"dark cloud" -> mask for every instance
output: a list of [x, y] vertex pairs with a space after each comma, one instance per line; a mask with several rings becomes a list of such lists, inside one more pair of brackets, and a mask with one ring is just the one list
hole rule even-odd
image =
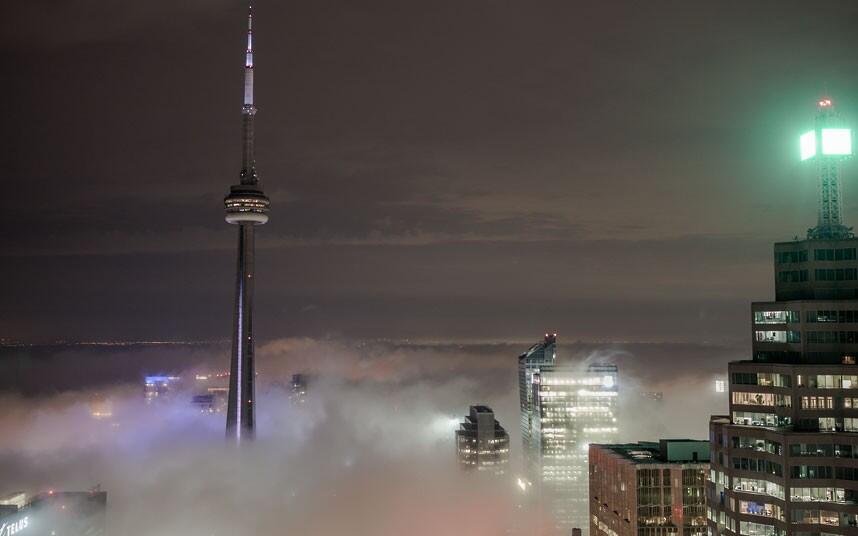
[[[423, 6], [396, 3], [300, 2], [257, 5], [258, 164], [274, 207], [269, 224], [260, 231], [259, 293], [274, 306], [259, 317], [312, 304], [341, 304], [334, 331], [347, 331], [377, 314], [373, 334], [388, 320], [385, 311], [343, 306], [362, 295], [370, 304], [412, 303], [400, 316], [421, 316], [425, 337], [439, 336], [466, 295], [492, 304], [511, 296], [506, 324], [535, 296], [585, 304], [604, 296], [622, 318], [621, 296], [649, 300], [652, 307], [666, 310], [716, 297], [746, 300], [770, 296], [769, 242], [800, 235], [816, 220], [813, 172], [795, 161], [795, 137], [812, 119], [814, 100], [827, 86], [846, 118], [857, 118], [855, 49], [858, 44], [858, 13], [852, 2], [723, 2], [705, 6], [669, 1], [586, 6], [551, 1], [542, 3], [438, 2]], [[67, 0], [5, 4], [0, 54], [9, 76], [0, 136], [6, 193], [0, 200], [3, 255], [3, 277], [11, 286], [2, 306], [8, 338], [200, 337], [220, 339], [224, 323], [202, 322], [189, 305], [215, 305], [228, 312], [234, 232], [222, 223], [221, 198], [238, 173], [243, 5], [237, 2], [104, 3]], [[844, 188], [847, 223], [858, 210], [847, 167]], [[471, 308], [469, 328], [487, 334], [493, 325]], [[306, 316], [277, 316], [279, 326], [305, 325]], [[668, 314], [658, 331], [668, 332], [674, 319]]]

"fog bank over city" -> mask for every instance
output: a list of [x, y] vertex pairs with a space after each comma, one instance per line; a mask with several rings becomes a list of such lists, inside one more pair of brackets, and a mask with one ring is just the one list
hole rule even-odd
[[[295, 531], [318, 534], [437, 534], [442, 533], [499, 534], [505, 531], [552, 534], [549, 524], [518, 490], [515, 479], [522, 473], [516, 358], [528, 344], [432, 345], [283, 338], [260, 346], [258, 353], [258, 440], [242, 452], [224, 444], [223, 415], [202, 413], [190, 403], [192, 388], [147, 405], [143, 397], [143, 374], [169, 373], [191, 378], [198, 373], [226, 368], [228, 355], [219, 345], [183, 346], [76, 347], [59, 349], [5, 348], [0, 366], [5, 384], [29, 351], [33, 355], [24, 374], [12, 375], [24, 382], [24, 393], [4, 396], [0, 426], [7, 431], [0, 452], [0, 471], [7, 489], [87, 489], [98, 483], [109, 492], [109, 529], [115, 534], [280, 534]], [[714, 379], [728, 360], [742, 358], [743, 349], [712, 346], [635, 344], [597, 345], [560, 342], [557, 359], [581, 363], [612, 362], [620, 368], [620, 441], [673, 437], [706, 438], [708, 415], [726, 411], [726, 395], [714, 392]], [[488, 403], [511, 436], [510, 472], [494, 483], [458, 470], [452, 433], [472, 403]], [[308, 375], [308, 392], [304, 404], [289, 398], [289, 381], [295, 372]], [[36, 388], [47, 366], [57, 378], [67, 374], [62, 392]], [[94, 408], [106, 402], [110, 417], [93, 419]], [[662, 403], [644, 398], [641, 392], [663, 392]], [[488, 526], [483, 509], [493, 512]]]

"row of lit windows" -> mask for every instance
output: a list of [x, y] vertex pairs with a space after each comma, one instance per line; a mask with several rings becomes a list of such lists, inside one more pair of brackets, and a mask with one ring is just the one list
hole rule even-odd
[[768, 525], [759, 523], [740, 521], [739, 527], [741, 532], [738, 532], [744, 536], [782, 536], [786, 533], [783, 529], [779, 529], [772, 525]]
[[793, 509], [791, 513], [791, 522], [795, 524], [818, 524], [830, 526], [849, 527], [854, 527], [858, 526], [858, 519], [856, 519], [856, 514], [841, 512], [812, 509]]
[[[806, 311], [806, 321], [809, 323], [858, 323], [858, 310], [853, 310], [810, 310]], [[800, 316], [799, 311], [754, 311], [754, 324], [775, 324], [796, 323], [800, 323]]]
[[834, 409], [834, 400], [832, 396], [801, 396], [801, 409]]
[[[807, 341], [810, 344], [849, 344], [858, 343], [858, 331], [806, 331]], [[763, 331], [759, 330], [755, 332], [755, 342], [778, 343], [801, 343], [801, 332], [793, 330], [787, 331], [780, 330], [772, 331]]]
[[802, 378], [802, 375], [797, 375], [797, 382], [799, 387], [819, 388], [844, 389], [858, 388], [858, 375], [809, 375], [805, 377], [806, 385]]
[[755, 385], [781, 387], [792, 387], [791, 375], [776, 373], [733, 373], [731, 378], [733, 384], [742, 385]]
[[732, 401], [734, 404], [745, 405], [779, 407], [791, 407], [791, 396], [771, 393], [739, 392], [735, 390], [732, 394]]
[[228, 207], [246, 205], [251, 205], [263, 207], [269, 205], [269, 202], [267, 200], [258, 198], [234, 198], [230, 197], [225, 202], [225, 206]]
[[765, 517], [774, 518], [783, 521], [784, 519], [783, 511], [780, 506], [775, 504], [763, 503], [752, 501], [739, 500], [739, 513], [750, 515], [755, 515]]
[[[834, 397], [830, 396], [803, 396], [801, 399], [801, 409], [835, 409]], [[844, 397], [842, 400], [842, 407], [845, 409], [858, 409], [858, 398], [852, 397]]]
[[845, 504], [854, 502], [855, 491], [842, 488], [824, 487], [793, 487], [790, 492], [791, 500], [799, 502], [823, 502], [840, 503]]
[[762, 494], [781, 499], [783, 500], [785, 496], [784, 491], [784, 486], [766, 480], [735, 477], [733, 479], [733, 489], [737, 491]]
[[732, 415], [733, 420], [733, 424], [750, 426], [771, 427], [779, 427], [791, 425], [791, 417], [785, 416], [780, 416], [768, 413], [734, 411]]
[[[845, 504], [854, 504], [858, 491], [844, 488], [814, 487], [792, 487], [790, 491], [790, 500], [797, 502], [827, 502]], [[762, 495], [766, 495], [780, 499], [784, 499], [784, 486], [767, 480], [737, 477], [733, 477], [733, 490], [748, 493], [758, 493]], [[793, 474], [829, 474], [825, 470], [818, 473], [819, 467], [812, 466], [798, 466], [800, 468], [792, 467]]]
[[800, 316], [798, 311], [754, 311], [754, 322], [758, 324], [771, 324], [794, 323], [800, 322]]
[[733, 448], [740, 449], [748, 449], [760, 452], [766, 452], [780, 455], [782, 452], [782, 447], [781, 443], [775, 441], [757, 438], [741, 436], [733, 436], [732, 439]]
[[793, 330], [787, 331], [780, 330], [774, 331], [759, 331], [755, 331], [755, 340], [758, 342], [783, 343], [797, 343], [801, 342], [801, 332]]
[[829, 479], [834, 478], [840, 480], [858, 480], [858, 468], [847, 467], [816, 466], [814, 465], [799, 465], [790, 467], [790, 474], [791, 478], [802, 479]]

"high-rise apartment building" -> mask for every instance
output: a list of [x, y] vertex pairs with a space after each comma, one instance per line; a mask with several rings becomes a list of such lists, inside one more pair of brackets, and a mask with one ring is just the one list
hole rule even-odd
[[616, 439], [619, 428], [617, 420], [618, 375], [617, 366], [609, 364], [583, 364], [567, 362], [556, 358], [556, 334], [546, 334], [545, 338], [519, 357], [519, 369], [521, 428], [527, 473], [537, 498], [553, 516], [559, 528], [566, 530], [576, 527], [589, 527], [588, 460], [589, 443], [609, 443]]
[[498, 474], [504, 474], [508, 468], [509, 456], [509, 435], [496, 418], [492, 409], [484, 405], [470, 406], [470, 411], [455, 433], [458, 459], [460, 466], [465, 469], [474, 469], [491, 472]]
[[840, 187], [840, 161], [851, 152], [851, 131], [842, 127], [830, 99], [822, 99], [818, 104], [816, 128], [801, 137], [801, 159], [816, 159], [819, 175], [819, 214], [817, 227], [809, 230], [806, 238], [774, 244], [775, 301], [752, 303], [751, 327], [753, 344], [752, 360], [729, 363], [729, 415], [712, 417], [710, 424], [712, 459], [709, 488], [709, 534], [760, 536], [858, 534], [858, 368], [855, 364], [858, 348], [858, 241], [841, 220]]
[[673, 440], [624, 444], [591, 444], [589, 453], [590, 525], [591, 536], [687, 536], [703, 534], [706, 530], [705, 484], [709, 465], [709, 442], [704, 440]]

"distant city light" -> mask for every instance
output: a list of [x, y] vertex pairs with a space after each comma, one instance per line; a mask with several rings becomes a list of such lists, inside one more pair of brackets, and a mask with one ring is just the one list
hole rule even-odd
[[726, 392], [726, 384], [725, 380], [715, 380], [715, 391], [718, 393], [722, 393]]

